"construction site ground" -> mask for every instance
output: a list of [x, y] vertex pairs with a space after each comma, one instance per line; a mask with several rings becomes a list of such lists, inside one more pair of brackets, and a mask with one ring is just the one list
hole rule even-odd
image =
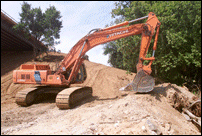
[[[13, 84], [12, 79], [12, 74], [13, 70], [18, 69], [21, 64], [33, 64], [32, 57], [32, 52], [27, 51], [21, 52], [2, 51], [1, 54], [1, 135], [8, 135], [51, 134], [74, 134], [107, 135], [111, 134], [138, 135], [150, 135], [154, 134], [171, 135], [201, 135], [201, 131], [195, 124], [190, 121], [188, 121], [182, 113], [182, 108], [187, 107], [192, 102], [198, 98], [185, 87], [181, 87], [174, 84], [166, 83], [160, 83], [155, 85], [154, 90], [148, 93], [140, 93], [120, 91], [119, 89], [125, 86], [132, 81], [135, 76], [135, 73], [127, 74], [126, 71], [85, 60], [84, 62], [86, 66], [87, 74], [87, 78], [85, 82], [81, 84], [74, 84], [70, 86], [89, 86], [93, 88], [93, 96], [81, 102], [75, 107], [73, 109], [63, 110], [58, 109], [55, 103], [55, 95], [44, 95], [44, 99], [28, 107], [24, 107], [18, 106], [15, 102], [15, 94], [20, 90], [34, 85]], [[50, 52], [48, 57], [44, 55], [43, 62], [37, 61], [36, 64], [49, 64], [54, 71], [55, 67], [55, 62], [60, 62], [66, 54]]]

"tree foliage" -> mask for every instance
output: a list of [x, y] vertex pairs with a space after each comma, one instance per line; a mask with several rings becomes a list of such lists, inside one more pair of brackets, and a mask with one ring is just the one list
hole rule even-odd
[[[31, 8], [31, 4], [26, 3], [28, 2], [23, 2], [21, 9], [22, 9], [22, 13], [19, 14], [21, 18], [19, 23], [13, 27], [16, 31], [21, 30], [23, 30], [27, 38], [30, 38], [31, 35], [35, 37], [35, 45], [40, 42], [38, 41], [43, 41], [46, 46], [53, 46], [55, 42], [55, 39], [59, 39], [60, 37], [59, 32], [60, 34], [60, 30], [62, 27], [62, 21], [60, 21], [61, 16], [59, 10], [58, 12], [54, 6], [50, 6], [50, 7], [46, 9], [45, 13], [42, 13], [42, 11], [40, 7], [38, 8]], [[35, 48], [34, 46], [34, 50], [36, 50]], [[34, 57], [36, 55], [35, 53]]]
[[[187, 82], [187, 87], [194, 84], [201, 85], [201, 1], [121, 1], [115, 3], [116, 8], [112, 10], [112, 17], [116, 18], [122, 21], [129, 21], [146, 15], [150, 12], [154, 12], [158, 18], [161, 23], [159, 37], [158, 36], [157, 49], [155, 55], [156, 60], [153, 63], [152, 68], [153, 70], [152, 75], [160, 78], [166, 81], [180, 85]], [[137, 35], [111, 42], [105, 45], [105, 50], [104, 54], [109, 54], [110, 56], [109, 63], [113, 66], [124, 69], [129, 71], [136, 72], [135, 66], [137, 63], [137, 59], [139, 54], [139, 50], [140, 46], [141, 36]], [[151, 56], [153, 43], [152, 39], [150, 46], [147, 57]], [[142, 20], [137, 23], [144, 23], [146, 20]], [[113, 55], [115, 57], [113, 60]]]
[[44, 14], [44, 37], [46, 37], [42, 40], [45, 41], [47, 43], [48, 43], [49, 46], [53, 46], [53, 45], [58, 43], [59, 42], [54, 42], [54, 39], [59, 39], [60, 37], [59, 32], [60, 34], [60, 30], [62, 26], [62, 22], [59, 19], [61, 18], [59, 10], [58, 12], [54, 6], [52, 6], [46, 10]]

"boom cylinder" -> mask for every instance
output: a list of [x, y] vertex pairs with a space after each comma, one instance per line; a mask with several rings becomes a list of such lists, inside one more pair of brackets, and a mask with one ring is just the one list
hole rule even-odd
[[148, 16], [143, 16], [145, 17], [138, 18], [127, 22], [130, 23], [135, 22], [141, 20], [146, 19], [144, 18], [148, 18]]
[[115, 26], [108, 27], [101, 30], [108, 30], [112, 29], [123, 26], [128, 25], [130, 23], [134, 22], [145, 19], [146, 18], [148, 18], [148, 16], [143, 16], [145, 17], [138, 18], [130, 21], [126, 21], [122, 23], [114, 25]]

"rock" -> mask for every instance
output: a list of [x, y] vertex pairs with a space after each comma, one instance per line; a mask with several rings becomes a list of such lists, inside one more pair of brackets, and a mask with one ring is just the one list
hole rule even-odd
[[107, 108], [111, 108], [113, 106], [111, 105]]
[[118, 122], [114, 124], [114, 127], [118, 127], [119, 126], [119, 122]]
[[161, 124], [160, 122], [161, 126], [165, 128], [165, 123], [161, 122]]
[[166, 123], [165, 125], [165, 129], [166, 131], [170, 131], [171, 129], [171, 123]]
[[126, 103], [125, 106], [128, 106], [128, 103]]
[[151, 135], [162, 135], [162, 133], [159, 127], [153, 122], [149, 120], [148, 119], [145, 123], [146, 128], [148, 133]]
[[94, 131], [98, 130], [94, 127], [90, 127], [89, 129], [94, 132]]
[[89, 124], [92, 125], [94, 125], [94, 123]]
[[105, 135], [105, 133], [101, 132], [97, 132], [96, 135]]
[[143, 126], [142, 127], [143, 132], [146, 132], [146, 128], [147, 127]]

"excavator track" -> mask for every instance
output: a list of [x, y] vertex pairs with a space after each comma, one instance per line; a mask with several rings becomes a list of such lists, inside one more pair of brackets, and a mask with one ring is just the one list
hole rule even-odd
[[35, 93], [37, 89], [38, 91], [38, 88], [34, 87], [32, 88], [27, 88], [18, 92], [16, 95], [16, 103], [19, 105], [23, 106], [27, 106], [31, 105], [34, 101], [36, 96]]
[[92, 88], [90, 87], [71, 87], [73, 88], [68, 88], [63, 90], [59, 93], [58, 94], [56, 97], [56, 104], [59, 109], [67, 109], [71, 108], [79, 102], [84, 99], [90, 96], [92, 96]]

